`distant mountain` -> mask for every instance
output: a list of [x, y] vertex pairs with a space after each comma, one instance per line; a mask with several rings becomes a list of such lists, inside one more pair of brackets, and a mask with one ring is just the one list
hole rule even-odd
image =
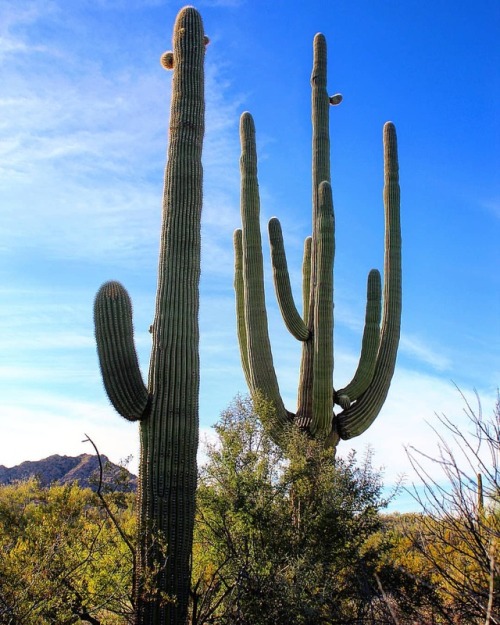
[[[89, 487], [96, 491], [99, 478], [99, 463], [97, 455], [83, 454], [76, 457], [54, 455], [40, 461], [26, 461], [10, 469], [0, 464], [0, 485], [28, 479], [32, 477], [38, 478], [42, 486], [47, 486], [54, 483], [65, 484], [78, 481], [80, 487]], [[112, 463], [105, 455], [100, 455], [103, 466], [103, 484], [115, 490], [135, 490], [137, 486], [137, 478], [124, 468]]]

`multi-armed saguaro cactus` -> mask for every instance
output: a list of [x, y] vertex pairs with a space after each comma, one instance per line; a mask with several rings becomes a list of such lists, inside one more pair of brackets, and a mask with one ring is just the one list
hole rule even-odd
[[[352, 381], [344, 388], [335, 390], [333, 386], [333, 298], [334, 220], [330, 176], [329, 107], [340, 102], [342, 97], [338, 94], [329, 98], [326, 88], [326, 43], [323, 35], [317, 34], [314, 40], [314, 61], [311, 79], [312, 91], [313, 152], [312, 169], [312, 237], [306, 238], [303, 267], [303, 315], [299, 314], [293, 300], [280, 224], [276, 217], [270, 220], [269, 231], [275, 288], [279, 305], [286, 325], [291, 334], [303, 344], [297, 410], [295, 414], [288, 411], [283, 404], [273, 364], [264, 299], [263, 264], [259, 218], [259, 200], [254, 123], [248, 112], [241, 117], [241, 203], [242, 229], [235, 232], [235, 282], [238, 334], [244, 373], [252, 395], [263, 398], [272, 405], [272, 416], [266, 425], [278, 443], [286, 426], [292, 422], [315, 437], [335, 446], [340, 438], [348, 439], [364, 432], [377, 416], [385, 400], [394, 370], [400, 331], [401, 305], [401, 246], [397, 149], [395, 128], [391, 122], [384, 126], [385, 185], [384, 190], [385, 220], [385, 271], [383, 301], [383, 317], [381, 322], [382, 297], [380, 273], [375, 269], [369, 273], [366, 319], [359, 365]], [[334, 413], [335, 403], [342, 408], [339, 414]]]
[[[96, 296], [94, 313], [98, 353], [106, 391], [116, 410], [127, 419], [140, 422], [141, 451], [139, 485], [139, 544], [137, 553], [136, 624], [185, 623], [190, 581], [190, 562], [194, 516], [197, 469], [199, 373], [199, 334], [198, 323], [200, 256], [200, 222], [202, 202], [202, 173], [201, 156], [204, 131], [204, 58], [206, 39], [200, 14], [190, 6], [179, 11], [174, 28], [173, 53], [167, 53], [161, 58], [165, 68], [174, 68], [168, 154], [165, 176], [159, 271], [155, 318], [152, 328], [152, 350], [148, 385], [143, 384], [133, 340], [131, 303], [127, 293], [119, 283], [110, 282], [103, 285]], [[167, 545], [166, 559], [156, 540], [160, 535]], [[146, 589], [143, 581], [150, 576]]]

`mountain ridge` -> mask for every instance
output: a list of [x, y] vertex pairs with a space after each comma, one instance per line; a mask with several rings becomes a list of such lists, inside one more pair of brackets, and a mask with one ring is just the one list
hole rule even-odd
[[[68, 456], [55, 454], [37, 461], [25, 461], [20, 464], [10, 468], [0, 465], [0, 485], [5, 485], [35, 477], [39, 479], [41, 487], [47, 487], [53, 484], [65, 484], [77, 482], [83, 488], [89, 488], [96, 491], [99, 479], [99, 459], [97, 455], [87, 454], [82, 454], [78, 456]], [[126, 468], [111, 462], [105, 455], [101, 455], [103, 470], [103, 482], [104, 486], [113, 488], [114, 490], [125, 491], [136, 490], [137, 484], [137, 477], [131, 473]]]

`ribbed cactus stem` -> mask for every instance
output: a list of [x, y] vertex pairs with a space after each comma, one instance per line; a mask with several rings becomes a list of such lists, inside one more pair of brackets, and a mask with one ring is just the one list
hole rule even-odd
[[363, 335], [361, 352], [358, 367], [351, 382], [344, 388], [337, 391], [336, 402], [344, 407], [349, 407], [351, 403], [359, 398], [361, 394], [367, 390], [373, 378], [380, 341], [381, 302], [382, 298], [381, 287], [381, 279], [379, 271], [374, 269], [369, 274], [367, 284], [367, 300], [364, 331]]
[[133, 339], [132, 310], [131, 302], [128, 294], [121, 284], [117, 282], [107, 282], [101, 287], [96, 296], [94, 304], [94, 321], [99, 360], [105, 388], [109, 398], [118, 413], [125, 418], [132, 421], [144, 419], [147, 415], [149, 404], [149, 396], [148, 391], [143, 382]]
[[248, 112], [241, 115], [240, 126], [241, 154], [240, 162], [241, 180], [242, 249], [243, 253], [244, 306], [250, 389], [253, 395], [256, 390], [272, 405], [275, 411], [275, 417], [282, 426], [288, 422], [287, 412], [282, 401], [273, 362], [268, 330], [268, 323], [265, 302], [263, 260], [260, 227], [260, 201], [257, 174], [257, 157], [255, 139], [255, 128], [252, 116]]
[[329, 183], [324, 180], [319, 187], [316, 231], [317, 239], [316, 251], [317, 255], [317, 275], [315, 289], [314, 352], [313, 405], [312, 422], [310, 426], [311, 433], [319, 438], [324, 438], [331, 432], [333, 413], [332, 396], [334, 359], [333, 352], [333, 267], [335, 250], [333, 206], [331, 187]]
[[[149, 385], [153, 395], [152, 418], [142, 424], [148, 441], [145, 475], [146, 516], [141, 531], [148, 532], [154, 527], [164, 534], [167, 544], [166, 564], [158, 579], [159, 586], [177, 598], [178, 606], [162, 606], [155, 602], [141, 602], [141, 623], [180, 622], [184, 618], [189, 594], [191, 549], [194, 519], [197, 472], [199, 372], [199, 331], [198, 326], [200, 259], [200, 224], [202, 204], [202, 167], [201, 160], [204, 131], [204, 31], [200, 15], [189, 6], [179, 13], [174, 29], [173, 46], [174, 71], [172, 93], [168, 155], [165, 177], [158, 285], [149, 378]], [[143, 547], [143, 560], [150, 558], [151, 546], [145, 543]]]
[[[133, 345], [130, 301], [124, 289], [116, 283], [105, 284], [97, 295], [95, 310], [98, 350], [106, 389], [115, 408], [124, 416], [141, 419], [140, 427], [141, 453], [139, 476], [137, 581], [135, 625], [185, 624], [190, 586], [190, 563], [194, 520], [197, 471], [199, 371], [199, 331], [198, 324], [200, 261], [200, 224], [202, 204], [202, 168], [201, 159], [204, 130], [204, 59], [206, 39], [200, 14], [193, 7], [186, 7], [179, 12], [174, 26], [173, 51], [162, 56], [163, 67], [174, 70], [172, 91], [168, 155], [165, 173], [156, 311], [152, 331], [153, 342], [147, 390], [142, 382]], [[163, 541], [166, 545], [166, 553], [159, 547]], [[166, 595], [176, 601], [165, 601]]]
[[245, 311], [244, 281], [243, 274], [243, 254], [242, 229], [237, 229], [234, 233], [233, 239], [235, 259], [235, 270], [234, 285], [236, 301], [237, 333], [243, 370], [247, 384], [250, 388], [252, 387], [250, 373], [248, 357], [248, 350], [246, 326]]
[[272, 218], [268, 225], [274, 281], [277, 299], [286, 326], [290, 333], [297, 339], [301, 341], [307, 340], [310, 336], [310, 332], [299, 313], [294, 303], [283, 240], [281, 226], [279, 222], [276, 218]]
[[316, 221], [316, 214], [318, 199], [319, 186], [324, 181], [330, 182], [330, 147], [329, 124], [329, 108], [331, 103], [327, 91], [327, 47], [326, 40], [323, 34], [319, 33], [314, 37], [313, 46], [313, 67], [311, 77], [312, 99], [312, 120], [313, 130], [312, 147], [313, 151], [312, 158], [312, 182], [313, 204], [313, 228]]
[[337, 425], [341, 438], [346, 439], [359, 435], [367, 429], [378, 415], [386, 398], [394, 372], [400, 335], [400, 324], [402, 304], [401, 265], [401, 238], [399, 172], [396, 131], [394, 125], [388, 121], [384, 126], [384, 187], [385, 227], [385, 243], [383, 313], [380, 344], [373, 378], [369, 387], [353, 405], [338, 415]]
[[312, 237], [307, 237], [304, 243], [304, 247], [302, 269], [302, 290], [303, 312], [303, 317], [304, 323], [308, 326], [309, 305], [310, 297], [311, 269]]
[[[312, 139], [312, 237], [309, 308], [307, 316], [309, 330], [313, 330], [315, 323], [315, 290], [317, 270], [317, 219], [319, 187], [322, 182], [330, 182], [330, 154], [329, 115], [330, 99], [327, 92], [327, 49], [326, 40], [323, 34], [319, 33], [314, 37], [313, 46], [313, 67], [311, 75]], [[297, 411], [300, 428], [310, 428], [313, 414], [314, 355], [315, 351], [312, 341], [303, 343], [298, 394], [298, 404]]]

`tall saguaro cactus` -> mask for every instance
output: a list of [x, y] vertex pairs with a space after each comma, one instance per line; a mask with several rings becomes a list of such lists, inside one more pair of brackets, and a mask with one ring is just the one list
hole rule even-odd
[[[136, 625], [185, 623], [189, 591], [191, 554], [197, 469], [199, 373], [199, 333], [198, 324], [200, 257], [200, 223], [202, 203], [202, 172], [201, 157], [204, 132], [204, 58], [206, 39], [200, 15], [193, 7], [185, 7], [178, 15], [174, 26], [173, 53], [167, 53], [161, 58], [165, 67], [174, 70], [172, 92], [168, 156], [165, 174], [163, 212], [155, 318], [152, 327], [152, 349], [148, 385], [143, 383], [133, 340], [131, 303], [126, 290], [117, 281], [103, 284], [96, 297], [94, 312], [97, 347], [105, 388], [114, 407], [124, 418], [140, 422], [141, 453], [139, 483], [139, 504], [136, 597]], [[166, 542], [166, 555], [159, 547]]]
[[[334, 359], [333, 340], [333, 268], [335, 249], [335, 228], [330, 173], [329, 106], [339, 104], [343, 97], [338, 94], [329, 98], [326, 88], [327, 65], [325, 37], [319, 33], [314, 40], [314, 59], [311, 79], [313, 136], [312, 145], [312, 236], [305, 241], [303, 268], [303, 314], [299, 313], [293, 299], [280, 223], [275, 217], [268, 224], [275, 289], [286, 328], [303, 345], [298, 394], [298, 405], [295, 413], [289, 412], [283, 404], [273, 364], [265, 306], [263, 264], [259, 218], [259, 197], [254, 123], [249, 113], [243, 113], [240, 126], [241, 146], [241, 205], [242, 229], [235, 231], [235, 284], [238, 334], [243, 368], [252, 396], [266, 399], [273, 409], [266, 425], [279, 443], [286, 428], [291, 422], [334, 447], [340, 439], [348, 439], [364, 432], [377, 416], [386, 398], [394, 371], [400, 332], [401, 306], [401, 254], [400, 209], [396, 136], [394, 125], [389, 122], [384, 126], [384, 157], [385, 255], [383, 305], [380, 273], [373, 269], [368, 276], [366, 318], [359, 364], [352, 380], [345, 388], [335, 390], [333, 384]], [[340, 406], [340, 411], [335, 415], [335, 405]]]

